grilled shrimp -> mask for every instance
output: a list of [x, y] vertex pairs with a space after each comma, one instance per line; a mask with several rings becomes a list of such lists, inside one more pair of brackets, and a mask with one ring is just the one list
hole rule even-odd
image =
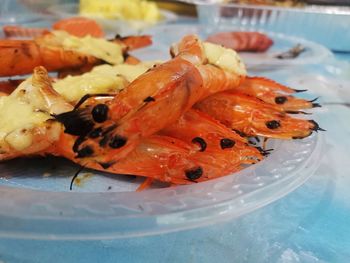
[[[5, 119], [2, 126], [2, 133], [8, 132], [1, 140], [1, 150], [0, 159], [5, 160], [22, 156], [41, 155], [49, 154], [64, 157], [90, 168], [114, 173], [133, 174], [175, 184], [186, 184], [196, 181], [202, 181], [226, 175], [228, 173], [242, 169], [241, 165], [258, 161], [262, 156], [258, 150], [247, 145], [245, 140], [218, 123], [201, 113], [190, 110], [185, 117], [179, 119], [179, 123], [169, 128], [167, 132], [172, 132], [179, 135], [183, 134], [183, 127], [191, 123], [197, 123], [192, 128], [190, 134], [198, 138], [203, 137], [207, 142], [208, 146], [205, 152], [197, 146], [199, 141], [190, 143], [183, 137], [168, 136], [164, 133], [143, 138], [125, 158], [121, 158], [118, 162], [80, 162], [89, 152], [88, 148], [76, 151], [80, 140], [75, 140], [74, 136], [65, 132], [62, 124], [52, 118], [52, 115], [59, 115], [72, 110], [73, 106], [65, 101], [62, 96], [55, 92], [52, 87], [46, 71], [40, 67], [35, 69], [33, 77], [25, 81], [10, 95], [6, 99], [4, 107], [11, 111], [16, 106], [20, 119], [13, 116], [17, 120], [13, 123]], [[97, 136], [101, 131], [96, 130], [89, 134], [90, 138]]]
[[263, 52], [270, 48], [274, 41], [266, 35], [258, 32], [240, 32], [223, 32], [217, 33], [210, 35], [207, 39], [208, 42], [225, 46], [227, 48], [231, 48], [237, 51], [237, 52], [244, 51], [259, 52]]
[[322, 130], [316, 122], [312, 120], [308, 120], [293, 118], [276, 106], [269, 104], [258, 99], [232, 90], [221, 92], [213, 95], [195, 105], [196, 108], [208, 114], [221, 122], [228, 127], [239, 131], [247, 136], [263, 136], [271, 138], [284, 139], [297, 139], [307, 137], [314, 131]]
[[73, 69], [78, 69], [82, 70], [82, 68], [91, 69], [92, 66], [106, 62], [112, 64], [119, 64], [123, 62], [127, 56], [126, 52], [133, 49], [143, 47], [151, 44], [151, 38], [147, 36], [124, 37], [126, 38], [117, 37], [116, 39], [109, 41], [102, 39], [89, 36], [82, 38], [72, 36], [63, 31], [54, 31], [35, 38], [34, 40], [10, 40], [6, 39], [0, 40], [0, 58], [2, 62], [2, 66], [0, 69], [0, 77], [27, 74], [32, 73], [33, 69], [38, 66], [43, 66], [49, 71], [53, 71]]
[[[92, 98], [82, 105], [70, 112], [57, 115], [56, 119], [64, 124], [66, 128], [66, 133], [76, 136], [76, 152], [89, 150], [89, 154], [85, 154], [84, 159], [77, 160], [105, 163], [114, 162], [125, 157], [132, 151], [142, 138], [152, 135], [174, 122], [197, 102], [214, 93], [239, 85], [245, 76], [245, 70], [235, 53], [229, 53], [237, 68], [227, 71], [211, 64], [203, 64], [210, 58], [206, 57], [205, 48], [200, 40], [196, 36], [190, 35], [183, 38], [181, 42], [173, 48], [174, 58], [152, 69], [139, 77], [111, 100], [104, 103]], [[94, 139], [89, 134], [98, 130], [102, 131]]]

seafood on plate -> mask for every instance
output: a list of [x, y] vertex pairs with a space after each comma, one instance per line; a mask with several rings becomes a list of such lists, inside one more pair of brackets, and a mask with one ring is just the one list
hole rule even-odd
[[[203, 42], [194, 35], [188, 35], [170, 49], [173, 59], [150, 68], [133, 80], [128, 81], [121, 91], [83, 95], [80, 100], [68, 100], [54, 89], [45, 69], [41, 67], [36, 67], [33, 76], [21, 83], [18, 88], [9, 95], [0, 97], [0, 161], [23, 156], [50, 154], [67, 158], [84, 167], [120, 174], [130, 174], [148, 177], [147, 184], [154, 180], [177, 184], [186, 184], [208, 180], [226, 175], [262, 160], [267, 153], [262, 148], [250, 146], [244, 135], [254, 136], [259, 135], [275, 138], [291, 139], [309, 136], [314, 131], [321, 130], [315, 122], [293, 118], [282, 108], [241, 92], [238, 88], [243, 84], [251, 86], [255, 79], [247, 78], [245, 68], [235, 51], [214, 44]], [[242, 123], [237, 124], [236, 118], [229, 123], [213, 113], [217, 107], [226, 117], [241, 111]], [[8, 117], [8, 112], [15, 112], [16, 116]], [[273, 88], [279, 85], [267, 81]], [[226, 101], [217, 96], [225, 97]]]
[[[243, 164], [254, 163], [263, 158], [259, 150], [246, 144], [246, 140], [217, 122], [208, 117], [203, 117], [208, 123], [206, 129], [195, 131], [204, 126], [202, 114], [191, 111], [187, 112], [185, 117], [179, 120], [179, 124], [176, 124], [163, 133], [155, 134], [142, 139], [129, 154], [126, 158], [122, 158], [116, 163], [89, 162], [81, 163], [87, 155], [91, 158], [89, 147], [78, 148], [83, 136], [74, 136], [68, 132], [75, 133], [74, 127], [69, 127], [66, 122], [65, 127], [51, 116], [60, 116], [73, 110], [73, 106], [51, 88], [48, 76], [45, 70], [39, 67], [35, 71], [32, 78], [25, 81], [12, 93], [7, 97], [0, 99], [2, 123], [1, 131], [0, 158], [4, 160], [23, 156], [51, 154], [68, 158], [89, 168], [117, 173], [140, 175], [175, 184], [184, 184], [193, 181], [200, 181], [225, 175], [227, 173], [239, 170]], [[181, 127], [188, 126], [190, 121], [193, 133], [199, 135], [190, 143], [181, 138], [181, 132], [177, 133], [177, 138], [169, 135], [177, 129], [176, 125]], [[108, 130], [98, 127], [87, 134], [87, 139], [105, 136], [109, 138]], [[100, 124], [101, 113], [95, 111], [93, 116]], [[112, 147], [111, 142], [119, 143], [115, 140], [106, 141], [106, 145], [101, 147]], [[219, 152], [218, 159], [214, 157], [215, 150]], [[9, 114], [9, 110], [15, 112], [16, 116]], [[197, 127], [192, 126], [197, 118]], [[208, 159], [215, 160], [212, 164]], [[204, 139], [206, 145], [204, 149], [203, 143]], [[73, 129], [67, 132], [67, 128]]]
[[4, 34], [6, 38], [32, 38], [44, 35], [48, 33], [53, 30], [57, 30], [64, 31], [72, 35], [79, 37], [83, 37], [89, 35], [95, 37], [104, 37], [105, 34], [101, 26], [94, 20], [89, 18], [83, 17], [72, 17], [59, 20], [52, 25], [52, 29], [44, 28], [36, 27], [38, 28], [27, 27], [16, 25], [6, 25], [2, 27]]
[[58, 30], [65, 31], [72, 35], [79, 37], [84, 37], [88, 35], [92, 36], [93, 37], [102, 37], [106, 36], [102, 28], [95, 20], [85, 17], [72, 17], [68, 18], [62, 19], [56, 22], [52, 25], [53, 30]]
[[242, 51], [251, 52], [264, 52], [270, 48], [273, 44], [273, 40], [265, 34], [259, 32], [239, 31], [233, 31], [229, 32], [220, 32], [212, 34], [207, 38], [207, 41], [216, 44], [222, 45], [227, 48], [231, 48], [239, 52], [244, 52]]

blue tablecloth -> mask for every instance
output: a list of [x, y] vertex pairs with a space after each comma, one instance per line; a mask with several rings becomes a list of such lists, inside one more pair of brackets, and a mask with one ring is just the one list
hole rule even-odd
[[[317, 118], [322, 127], [328, 131], [324, 133], [325, 141], [324, 154], [313, 177], [302, 186], [285, 197], [263, 208], [231, 221], [207, 227], [185, 231], [154, 236], [125, 239], [90, 241], [55, 241], [4, 239], [0, 239], [0, 262], [166, 262], [266, 262], [287, 263], [306, 262], [311, 263], [330, 262], [350, 262], [350, 139], [350, 108], [343, 105], [326, 105]], [[335, 81], [340, 79], [344, 80], [343, 85], [333, 89], [331, 96], [338, 102], [350, 102], [350, 60], [350, 55], [337, 53], [322, 65], [312, 65], [305, 68], [310, 74], [323, 75]], [[323, 96], [320, 101], [328, 101]]]

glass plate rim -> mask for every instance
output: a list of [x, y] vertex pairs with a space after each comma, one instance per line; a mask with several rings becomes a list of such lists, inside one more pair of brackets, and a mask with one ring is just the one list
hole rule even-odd
[[[151, 190], [135, 194], [134, 192], [111, 193], [72, 193], [48, 192], [14, 188], [5, 186], [0, 186], [3, 198], [0, 204], [0, 215], [2, 219], [2, 227], [0, 227], [0, 237], [13, 238], [48, 239], [66, 240], [89, 239], [93, 240], [153, 235], [200, 227], [228, 220], [250, 212], [277, 200], [303, 184], [313, 173], [317, 167], [317, 161], [321, 156], [321, 150], [323, 146], [323, 134], [315, 134], [305, 139], [312, 144], [306, 158], [302, 160], [298, 170], [288, 174], [284, 178], [273, 181], [265, 187], [257, 188], [234, 198], [227, 197], [224, 201], [217, 202], [212, 200], [194, 208], [177, 208], [173, 211], [164, 209], [159, 211], [146, 210], [142, 211], [131, 210], [130, 214], [112, 216], [91, 210], [84, 205], [80, 208], [78, 198], [69, 199], [68, 196], [83, 197], [89, 196], [93, 199], [100, 199], [93, 205], [100, 204], [106, 194], [110, 197], [119, 195], [141, 200], [147, 199], [147, 194], [153, 192], [154, 196], [164, 196], [164, 191], [169, 192], [171, 198], [183, 195], [190, 195], [203, 186], [211, 187], [216, 184], [229, 182], [233, 183], [237, 174], [194, 185], [181, 186], [174, 188]], [[26, 202], [39, 202], [39, 210], [34, 210], [35, 217], [24, 215], [13, 215], [5, 214], [12, 202], [4, 206], [4, 202], [9, 201], [9, 197], [17, 195], [20, 193]], [[66, 206], [67, 211], [76, 208], [89, 210], [86, 216], [78, 216], [74, 213], [68, 217], [56, 210], [40, 210], [40, 200], [45, 197], [48, 201], [52, 197], [72, 202]], [[271, 164], [268, 159], [256, 166], [252, 166], [239, 172], [243, 174], [260, 169]], [[290, 145], [290, 141], [283, 141], [276, 150], [286, 150]], [[97, 229], [92, 228], [98, 224], [104, 224], [104, 227]], [[250, 200], [260, 195], [260, 201]], [[109, 205], [119, 199], [112, 198]], [[75, 208], [71, 206], [74, 202], [78, 204]], [[13, 222], [17, 222], [16, 227], [13, 227]], [[45, 212], [54, 213], [48, 216]], [[118, 213], [124, 209], [113, 211]], [[31, 196], [25, 196], [29, 192]]]

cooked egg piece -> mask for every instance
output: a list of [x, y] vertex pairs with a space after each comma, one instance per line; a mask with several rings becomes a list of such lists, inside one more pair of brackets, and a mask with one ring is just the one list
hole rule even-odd
[[156, 3], [144, 0], [117, 0], [119, 1], [111, 0], [98, 1], [92, 0], [80, 0], [80, 15], [94, 16], [111, 19], [131, 20], [135, 20], [144, 21], [150, 23], [155, 23], [161, 19], [160, 11]]
[[87, 94], [109, 93], [114, 94], [118, 92], [127, 86], [127, 84], [131, 82], [150, 68], [153, 67], [154, 63], [145, 63], [140, 63], [136, 65], [122, 64], [112, 66], [110, 65], [102, 65], [94, 67], [92, 71], [78, 76], [69, 76], [63, 79], [57, 80], [53, 85], [54, 89], [59, 93], [67, 100], [74, 103]]
[[204, 42], [203, 45], [206, 56], [208, 59], [209, 63], [217, 66], [221, 68], [230, 72], [233, 72], [239, 75], [246, 75], [247, 73], [245, 67], [238, 54], [234, 50], [226, 48], [216, 44], [213, 44], [208, 42]]
[[123, 47], [120, 45], [109, 41], [102, 38], [96, 38], [89, 35], [84, 37], [79, 37], [73, 36], [63, 31], [51, 31], [55, 36], [57, 41], [61, 43], [64, 49], [80, 52], [84, 54], [93, 56], [114, 65], [116, 64], [120, 64], [124, 62], [123, 53]]

